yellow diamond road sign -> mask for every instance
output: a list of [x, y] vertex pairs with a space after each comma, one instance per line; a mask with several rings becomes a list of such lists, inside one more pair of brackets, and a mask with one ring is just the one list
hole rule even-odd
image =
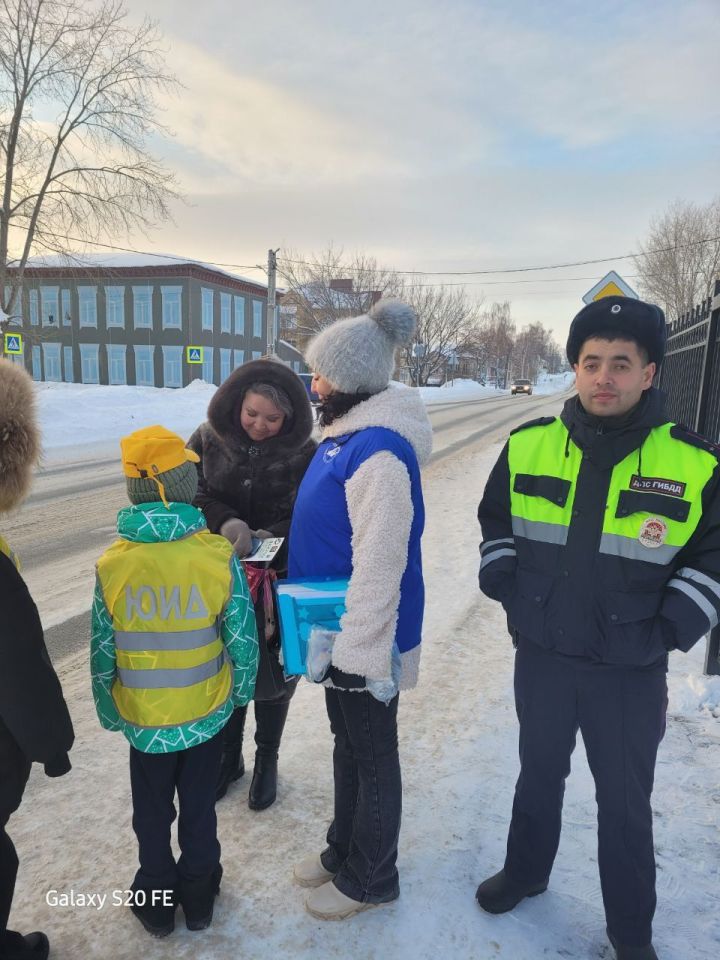
[[5, 333], [4, 338], [4, 351], [6, 354], [17, 355], [23, 354], [22, 336], [20, 333]]
[[592, 302], [608, 296], [622, 296], [635, 299], [639, 299], [638, 295], [621, 276], [614, 271], [611, 271], [604, 277], [582, 297], [584, 303], [588, 304]]
[[194, 345], [196, 346], [187, 346], [186, 351], [186, 359], [189, 364], [203, 364], [204, 348], [201, 346]]

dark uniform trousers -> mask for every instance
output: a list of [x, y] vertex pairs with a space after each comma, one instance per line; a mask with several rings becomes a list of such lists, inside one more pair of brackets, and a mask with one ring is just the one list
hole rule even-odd
[[515, 660], [515, 699], [520, 728], [519, 746], [521, 769], [515, 792], [505, 868], [509, 876], [524, 883], [541, 883], [549, 877], [558, 848], [565, 781], [570, 771], [570, 759], [580, 728], [595, 785], [598, 810], [598, 862], [608, 930], [619, 943], [640, 947], [651, 942], [651, 926], [656, 904], [651, 799], [657, 750], [665, 730], [665, 717], [667, 705], [666, 660], [645, 668], [608, 665], [549, 652], [521, 636]]
[[0, 949], [4, 939], [12, 903], [18, 866], [18, 859], [14, 845], [5, 828], [11, 816], [19, 808], [30, 771], [31, 765], [10, 735], [4, 729], [0, 734]]
[[[140, 866], [134, 881], [134, 889], [157, 890], [176, 889], [180, 880], [190, 880], [210, 876], [220, 863], [220, 845], [217, 838], [217, 822], [215, 810], [215, 792], [220, 768], [223, 740], [221, 732], [209, 740], [190, 749], [160, 754], [147, 754], [130, 747], [130, 774], [133, 805], [133, 827], [138, 840]], [[181, 854], [176, 866], [171, 846], [171, 827], [176, 815], [174, 800], [176, 789], [179, 809], [178, 838]]]

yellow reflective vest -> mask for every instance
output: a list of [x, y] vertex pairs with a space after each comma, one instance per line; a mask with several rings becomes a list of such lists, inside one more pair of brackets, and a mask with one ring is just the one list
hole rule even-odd
[[138, 727], [173, 727], [202, 719], [226, 704], [232, 690], [232, 666], [219, 633], [219, 620], [232, 591], [232, 548], [228, 541], [203, 529], [182, 539], [165, 542], [142, 543], [119, 539], [106, 552], [97, 564], [98, 581], [112, 622], [117, 664], [112, 696], [121, 718]]

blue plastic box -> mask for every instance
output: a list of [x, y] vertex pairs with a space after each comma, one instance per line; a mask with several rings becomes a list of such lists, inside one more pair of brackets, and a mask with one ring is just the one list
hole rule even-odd
[[308, 638], [313, 627], [317, 625], [324, 629], [336, 632], [340, 630], [340, 620], [345, 611], [345, 602], [348, 580], [343, 578], [329, 578], [325, 580], [314, 578], [293, 578], [276, 581], [274, 585], [277, 601], [284, 670], [287, 675], [304, 675], [306, 671], [306, 659]]

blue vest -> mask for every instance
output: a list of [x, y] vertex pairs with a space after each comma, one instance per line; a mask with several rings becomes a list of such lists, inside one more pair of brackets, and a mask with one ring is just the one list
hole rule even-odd
[[[395, 640], [400, 652], [406, 652], [420, 644], [424, 601], [420, 540], [424, 526], [424, 512], [419, 467], [413, 446], [397, 433], [384, 427], [370, 427], [351, 434], [325, 440], [319, 446], [303, 478], [297, 494], [289, 537], [289, 577], [350, 577], [353, 569], [351, 538], [352, 534], [345, 493], [345, 484], [368, 458], [381, 451], [388, 451], [406, 465], [410, 479], [413, 516], [408, 547], [407, 563], [401, 582], [401, 592]], [[393, 537], [393, 529], [388, 529], [387, 538]]]

